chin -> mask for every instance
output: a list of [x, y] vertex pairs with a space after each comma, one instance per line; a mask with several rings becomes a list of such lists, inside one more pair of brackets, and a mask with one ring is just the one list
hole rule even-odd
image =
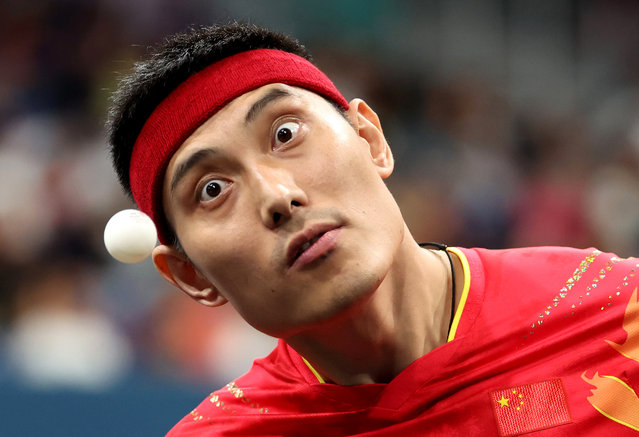
[[371, 300], [386, 275], [379, 275], [369, 272], [366, 276], [361, 276], [356, 280], [344, 281], [337, 290], [333, 290], [332, 297], [330, 300], [325, 300], [322, 305], [317, 304], [312, 306], [313, 310], [311, 314], [305, 314], [304, 320], [299, 320], [300, 327], [305, 327], [299, 330], [306, 329], [315, 329], [329, 326], [343, 321], [354, 316], [358, 312]]
[[[258, 322], [252, 326], [262, 332], [273, 337], [282, 338], [288, 338], [302, 332], [319, 328], [340, 322], [352, 316], [363, 308], [375, 294], [391, 269], [393, 256], [388, 256], [389, 248], [378, 248], [378, 250], [370, 250], [359, 252], [359, 256], [345, 257], [340, 257], [339, 262], [340, 268], [329, 275], [330, 280], [318, 283], [314, 280], [306, 284], [300, 284], [299, 288], [286, 290], [294, 298], [287, 303], [281, 303], [275, 310], [278, 314], [270, 314], [269, 318], [262, 323]], [[262, 312], [255, 315], [264, 319], [265, 314]]]

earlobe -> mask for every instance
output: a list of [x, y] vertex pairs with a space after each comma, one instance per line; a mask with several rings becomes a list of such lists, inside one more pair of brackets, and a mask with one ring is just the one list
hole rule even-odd
[[211, 283], [197, 270], [186, 256], [173, 247], [165, 245], [160, 245], [153, 249], [153, 263], [158, 271], [164, 279], [184, 292], [195, 300], [204, 305], [213, 307], [225, 304], [227, 301]]
[[379, 118], [366, 102], [360, 99], [353, 99], [349, 104], [349, 108], [347, 112], [349, 118], [359, 136], [368, 144], [373, 162], [377, 167], [379, 175], [383, 178], [387, 178], [392, 174], [394, 167], [394, 159], [389, 145], [384, 136]]

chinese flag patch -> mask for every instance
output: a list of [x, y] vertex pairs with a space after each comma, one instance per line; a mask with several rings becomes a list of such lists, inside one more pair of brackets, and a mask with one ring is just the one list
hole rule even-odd
[[560, 378], [540, 382], [512, 387], [491, 392], [490, 397], [498, 427], [501, 436], [512, 436], [553, 427], [571, 422], [564, 388]]

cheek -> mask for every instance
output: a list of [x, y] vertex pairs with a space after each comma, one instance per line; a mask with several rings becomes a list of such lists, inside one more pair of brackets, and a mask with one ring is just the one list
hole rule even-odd
[[356, 149], [350, 144], [341, 149], [334, 150], [329, 158], [325, 158], [322, 167], [321, 179], [318, 183], [322, 184], [326, 189], [322, 191], [335, 199], [342, 199], [348, 202], [344, 207], [353, 207], [370, 203], [375, 201], [382, 191], [387, 191], [385, 184], [378, 174], [369, 154], [362, 152], [362, 148]]
[[242, 289], [248, 286], [258, 271], [258, 267], [266, 264], [263, 253], [266, 248], [264, 244], [260, 244], [256, 241], [255, 233], [250, 231], [251, 227], [247, 224], [234, 222], [230, 225], [218, 226], [208, 223], [202, 223], [189, 226], [192, 231], [185, 239], [183, 245], [187, 254], [202, 273], [227, 297], [225, 291], [238, 288]]
[[299, 179], [305, 187], [325, 188], [332, 189], [332, 194], [338, 196], [342, 193], [347, 193], [359, 187], [368, 187], [370, 183], [379, 178], [377, 175], [367, 148], [363, 141], [352, 132], [324, 133], [317, 137], [312, 146], [314, 151], [306, 157], [303, 164], [297, 166]]

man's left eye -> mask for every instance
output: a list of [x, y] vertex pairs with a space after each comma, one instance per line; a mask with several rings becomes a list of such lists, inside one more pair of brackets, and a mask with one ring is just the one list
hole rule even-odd
[[288, 142], [292, 140], [298, 132], [300, 127], [299, 123], [291, 121], [287, 121], [278, 126], [275, 132], [275, 137], [274, 139], [275, 145], [280, 145]]

